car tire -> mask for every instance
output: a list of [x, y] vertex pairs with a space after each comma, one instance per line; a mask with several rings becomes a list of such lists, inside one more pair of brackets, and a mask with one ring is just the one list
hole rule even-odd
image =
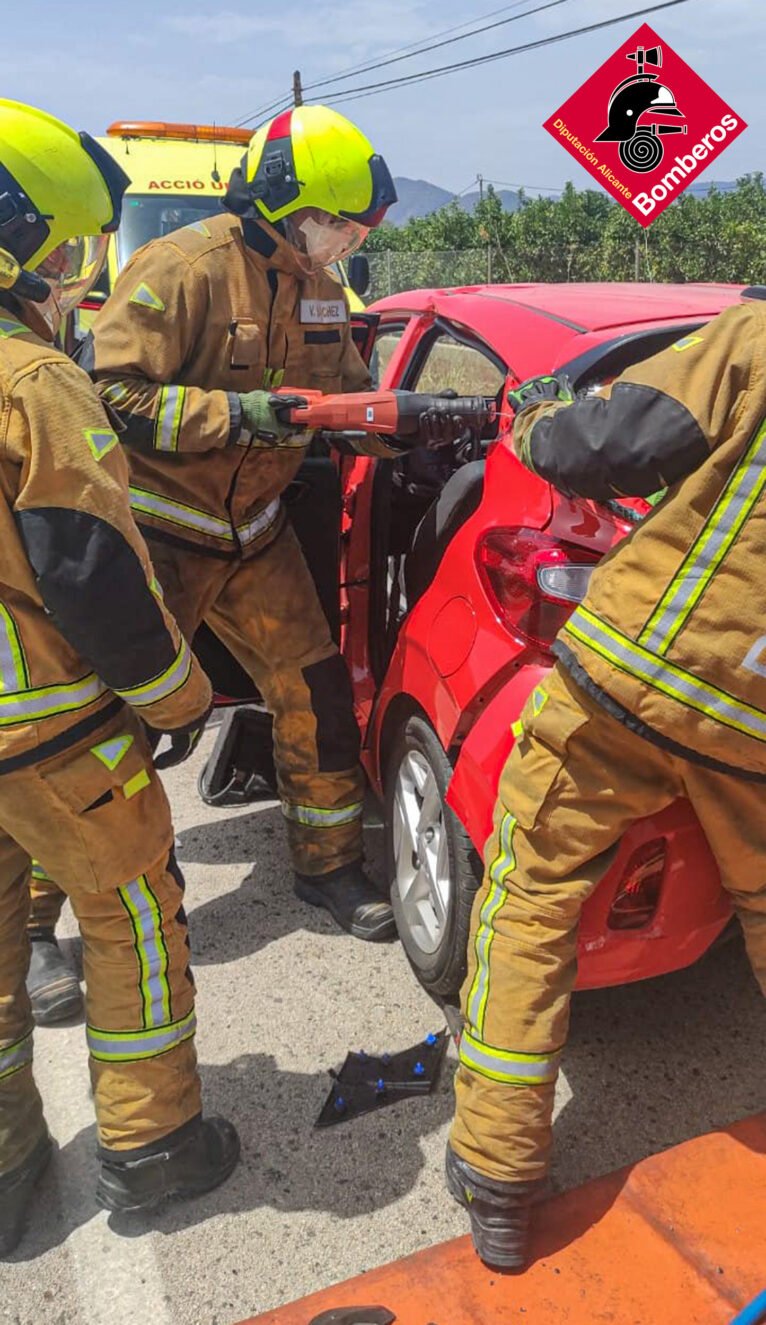
[[439, 1002], [456, 1003], [465, 977], [472, 905], [482, 874], [480, 858], [462, 824], [445, 800], [452, 772], [451, 764], [432, 726], [420, 716], [410, 716], [396, 736], [387, 761], [385, 783], [385, 844], [386, 876], [391, 882], [391, 900], [401, 942], [420, 984]]

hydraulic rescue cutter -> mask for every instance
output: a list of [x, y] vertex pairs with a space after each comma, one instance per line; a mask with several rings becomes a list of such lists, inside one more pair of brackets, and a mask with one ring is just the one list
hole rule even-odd
[[376, 434], [411, 440], [419, 433], [421, 415], [436, 413], [464, 422], [466, 432], [477, 436], [496, 418], [496, 403], [481, 396], [435, 395], [399, 390], [382, 390], [370, 392], [326, 395], [321, 392], [282, 388], [272, 396], [271, 403], [282, 422], [323, 433], [343, 434], [351, 440], [354, 435]]

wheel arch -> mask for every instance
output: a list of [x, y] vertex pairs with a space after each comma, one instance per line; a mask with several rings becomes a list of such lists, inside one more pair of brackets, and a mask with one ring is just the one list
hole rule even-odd
[[378, 743], [378, 763], [381, 785], [383, 785], [390, 755], [397, 731], [413, 716], [419, 716], [433, 728], [433, 723], [431, 717], [421, 704], [411, 695], [406, 693], [400, 693], [394, 696], [387, 708], [382, 721]]

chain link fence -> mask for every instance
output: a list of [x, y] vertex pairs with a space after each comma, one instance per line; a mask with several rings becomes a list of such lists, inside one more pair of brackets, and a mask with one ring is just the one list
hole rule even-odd
[[484, 248], [461, 250], [432, 250], [408, 252], [386, 252], [369, 254], [371, 282], [367, 302], [409, 289], [434, 287], [438, 288], [489, 283], [508, 279], [503, 258], [488, 246]]

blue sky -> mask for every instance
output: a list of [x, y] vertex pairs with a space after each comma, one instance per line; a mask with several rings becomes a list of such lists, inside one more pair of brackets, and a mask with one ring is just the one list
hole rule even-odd
[[[114, 118], [234, 122], [290, 89], [293, 69], [300, 68], [307, 83], [385, 56], [387, 52], [500, 9], [499, 0], [336, 0], [231, 0], [224, 4], [194, 0], [129, 0], [125, 3], [84, 0], [69, 8], [54, 0], [6, 0], [0, 68], [3, 95], [39, 104], [80, 128], [99, 134]], [[426, 179], [458, 192], [479, 173], [498, 182], [558, 188], [569, 178], [582, 187], [591, 179], [541, 128], [542, 121], [642, 22], [639, 17], [601, 32], [415, 86], [346, 103], [339, 94], [326, 99], [360, 122], [395, 174]], [[765, 169], [766, 96], [763, 91], [763, 52], [766, 47], [766, 7], [761, 0], [692, 0], [647, 19], [750, 125], [703, 178], [729, 179], [750, 170]], [[510, 46], [639, 8], [638, 0], [568, 0], [555, 8], [358, 79], [365, 83]], [[493, 16], [495, 20], [537, 5], [542, 0], [518, 0]]]

